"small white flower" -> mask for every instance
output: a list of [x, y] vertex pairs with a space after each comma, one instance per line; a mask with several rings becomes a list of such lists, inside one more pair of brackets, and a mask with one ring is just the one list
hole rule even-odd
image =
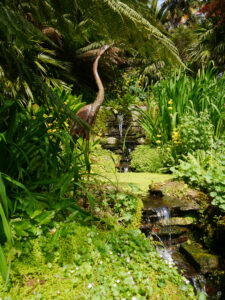
[[136, 300], [137, 298], [133, 296], [132, 299], [132, 300]]
[[119, 257], [120, 255], [120, 253], [116, 253], [118, 254]]
[[41, 228], [43, 226], [40, 225], [37, 227]]
[[102, 262], [102, 261], [99, 262], [101, 266]]
[[60, 291], [58, 289], [57, 294], [60, 294]]
[[132, 284], [135, 285], [136, 284], [133, 280]]
[[125, 241], [126, 244], [128, 244], [128, 241]]
[[80, 269], [78, 268], [80, 267], [76, 267], [76, 270]]
[[93, 283], [91, 283], [88, 285], [88, 289], [91, 289], [93, 287]]
[[28, 238], [24, 237], [24, 241], [25, 240]]
[[112, 255], [112, 252], [110, 250], [109, 254]]
[[129, 257], [125, 260], [128, 262], [130, 262], [130, 258]]
[[35, 295], [36, 293], [34, 290], [33, 294]]
[[116, 287], [116, 284], [113, 284], [114, 287]]
[[112, 260], [113, 264], [115, 261], [116, 260]]
[[130, 271], [128, 271], [127, 274], [130, 275]]
[[121, 254], [121, 258], [122, 257], [125, 255]]
[[70, 273], [74, 273], [74, 270], [71, 270]]
[[121, 283], [120, 282], [119, 278], [118, 280], [116, 280], [117, 283]]

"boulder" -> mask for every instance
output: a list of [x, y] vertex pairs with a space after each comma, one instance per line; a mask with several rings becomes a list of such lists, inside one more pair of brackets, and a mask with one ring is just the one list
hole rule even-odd
[[193, 241], [189, 243], [185, 243], [180, 246], [180, 250], [195, 267], [204, 274], [208, 273], [212, 273], [215, 270], [219, 268], [219, 256], [211, 253], [204, 249], [203, 249], [202, 245], [201, 245]]

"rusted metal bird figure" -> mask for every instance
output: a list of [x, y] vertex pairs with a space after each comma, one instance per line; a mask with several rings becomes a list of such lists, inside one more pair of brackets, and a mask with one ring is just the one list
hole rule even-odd
[[[104, 45], [98, 52], [97, 57], [94, 62], [93, 67], [93, 71], [96, 83], [98, 87], [98, 93], [96, 98], [94, 102], [91, 104], [86, 105], [80, 109], [77, 113], [77, 116], [87, 123], [88, 123], [91, 127], [94, 122], [97, 116], [99, 110], [104, 100], [104, 88], [101, 80], [98, 73], [98, 63], [100, 58], [106, 50], [107, 50], [111, 47], [108, 45]], [[81, 125], [75, 120], [72, 124], [70, 131], [70, 135], [72, 136], [75, 141], [80, 137], [82, 136], [87, 142], [88, 144], [89, 138], [89, 134], [90, 130]]]

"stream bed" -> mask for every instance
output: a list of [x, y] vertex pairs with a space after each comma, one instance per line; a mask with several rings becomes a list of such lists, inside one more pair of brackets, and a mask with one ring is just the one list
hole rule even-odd
[[156, 243], [156, 247], [159, 254], [169, 265], [174, 266], [174, 264], [186, 279], [193, 285], [196, 295], [205, 295], [206, 299], [214, 299], [221, 300], [225, 299], [225, 295], [220, 289], [220, 284], [215, 279], [213, 274], [217, 269], [221, 267], [220, 261], [220, 257], [204, 248], [195, 237], [194, 232], [200, 206], [191, 199], [186, 202], [170, 195], [165, 197], [159, 190], [155, 193], [153, 193], [144, 200], [144, 206], [141, 230], [145, 233], [147, 237], [151, 237]]

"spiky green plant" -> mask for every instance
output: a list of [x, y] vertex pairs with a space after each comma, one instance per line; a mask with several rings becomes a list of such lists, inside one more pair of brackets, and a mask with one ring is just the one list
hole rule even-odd
[[[200, 69], [195, 78], [188, 75], [183, 71], [175, 72], [170, 78], [157, 83], [152, 86], [153, 97], [149, 98], [147, 104], [147, 110], [145, 111], [139, 108], [137, 109], [141, 115], [140, 121], [143, 127], [147, 132], [151, 139], [151, 142], [156, 143], [157, 139], [164, 143], [170, 141], [172, 137], [172, 130], [176, 128], [180, 122], [180, 118], [187, 112], [193, 110], [198, 114], [201, 112], [206, 111], [210, 116], [210, 120], [214, 127], [214, 135], [220, 137], [225, 133], [224, 120], [225, 115], [224, 106], [224, 79], [218, 79], [213, 68], [209, 67], [206, 71]], [[161, 135], [159, 140], [156, 135]]]

